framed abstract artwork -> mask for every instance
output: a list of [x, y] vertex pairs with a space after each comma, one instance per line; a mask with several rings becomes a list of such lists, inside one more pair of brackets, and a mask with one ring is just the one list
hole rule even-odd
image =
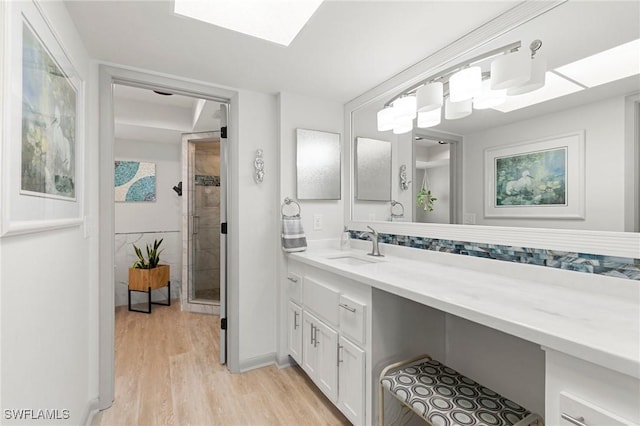
[[485, 150], [485, 217], [495, 217], [567, 219], [584, 219], [585, 173], [584, 132], [572, 133], [523, 143], [493, 147]]
[[69, 57], [36, 3], [26, 2], [10, 2], [5, 11], [3, 33], [5, 50], [2, 56], [5, 77], [3, 81], [2, 118], [4, 130], [2, 136], [2, 235], [18, 234], [81, 224], [83, 219], [83, 186], [84, 84]]
[[115, 161], [114, 175], [115, 191], [115, 202], [152, 202], [156, 201], [156, 170], [155, 163], [132, 161]]

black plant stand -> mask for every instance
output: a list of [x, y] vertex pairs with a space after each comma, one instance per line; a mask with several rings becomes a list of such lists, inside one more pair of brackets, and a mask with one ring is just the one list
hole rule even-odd
[[[147, 291], [135, 290], [128, 289], [128, 310], [130, 311], [151, 314], [152, 312], [152, 304], [167, 306], [171, 306], [171, 300], [170, 281], [168, 281], [167, 286], [167, 303], [159, 302], [152, 302], [151, 297], [151, 292], [152, 290], [150, 286]], [[131, 298], [131, 293], [133, 292], [148, 293], [148, 310], [132, 309]]]

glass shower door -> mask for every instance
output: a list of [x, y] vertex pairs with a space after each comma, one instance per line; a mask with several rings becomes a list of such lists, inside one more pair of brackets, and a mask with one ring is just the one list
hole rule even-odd
[[192, 222], [192, 242], [191, 246], [192, 270], [191, 290], [189, 299], [193, 302], [214, 303], [220, 301], [220, 144], [219, 140], [191, 141], [194, 147], [193, 154], [192, 181], [193, 185], [192, 210], [191, 214]]

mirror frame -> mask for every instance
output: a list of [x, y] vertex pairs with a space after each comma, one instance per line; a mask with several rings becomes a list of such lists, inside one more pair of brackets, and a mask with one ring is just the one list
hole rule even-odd
[[[392, 96], [445, 69], [452, 64], [470, 58], [477, 49], [523, 24], [565, 3], [568, 0], [559, 0], [551, 2], [522, 2], [440, 50], [344, 105], [345, 136], [348, 143], [344, 143], [345, 175], [345, 190], [344, 221], [350, 230], [365, 231], [369, 224], [380, 233], [515, 246], [634, 258], [640, 258], [640, 232], [619, 232], [559, 229], [447, 224], [409, 223], [376, 221], [370, 222], [352, 220], [352, 208], [355, 191], [354, 137], [353, 115], [355, 111], [370, 104]], [[633, 145], [626, 143], [627, 148], [634, 150]], [[639, 154], [632, 151], [632, 158], [636, 158]]]

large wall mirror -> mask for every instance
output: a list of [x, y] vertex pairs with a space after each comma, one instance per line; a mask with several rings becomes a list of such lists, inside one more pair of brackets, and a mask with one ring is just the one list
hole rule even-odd
[[[405, 204], [405, 221], [414, 223], [486, 225], [494, 228], [504, 227], [623, 232], [640, 232], [640, 106], [640, 2], [595, 1], [591, 2], [558, 2], [521, 19], [522, 23], [508, 30], [504, 27], [482, 42], [472, 33], [468, 40], [475, 40], [475, 48], [464, 50], [460, 45], [451, 47], [452, 57], [434, 63], [428, 58], [405, 72], [406, 81], [392, 80], [346, 105], [352, 140], [362, 136], [392, 141], [392, 198]], [[546, 58], [546, 83], [541, 89], [517, 96], [508, 96], [506, 102], [493, 108], [475, 109], [465, 118], [446, 119], [443, 111], [440, 124], [422, 129], [414, 119], [411, 131], [399, 134], [389, 131], [378, 131], [377, 113], [397, 96], [455, 65], [516, 43], [527, 51], [535, 39], [543, 42], [536, 54]], [[370, 220], [385, 221], [391, 208], [388, 202], [380, 202], [364, 210], [351, 193], [351, 209], [346, 214], [354, 224]], [[411, 184], [403, 190], [397, 170], [406, 164]], [[551, 209], [539, 200], [576, 207], [579, 213]], [[485, 79], [495, 55], [478, 61]], [[417, 233], [437, 229], [447, 236], [446, 227], [412, 226]], [[509, 214], [494, 214], [499, 202], [512, 204]], [[425, 188], [435, 200], [428, 207], [424, 205]], [[572, 148], [566, 148], [567, 135], [577, 135]], [[352, 179], [358, 169], [351, 156]], [[397, 224], [389, 224], [385, 229], [392, 231]], [[422, 189], [422, 204], [418, 196]]]

